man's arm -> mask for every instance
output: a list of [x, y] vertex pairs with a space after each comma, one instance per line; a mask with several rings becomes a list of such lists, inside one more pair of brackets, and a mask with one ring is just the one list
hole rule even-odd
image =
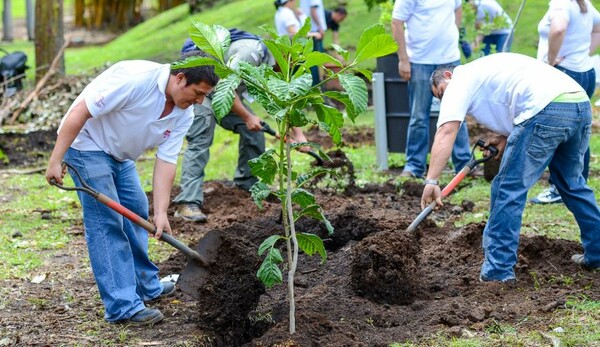
[[170, 233], [171, 229], [168, 219], [167, 211], [169, 206], [170, 199], [170, 195], [176, 173], [176, 165], [165, 161], [157, 157], [155, 163], [153, 175], [153, 189], [154, 211], [154, 216], [153, 220], [156, 227], [156, 232], [154, 236], [156, 239], [160, 239], [163, 229]]
[[337, 45], [339, 45], [339, 32], [337, 31], [332, 31], [332, 42]]
[[71, 109], [61, 127], [53, 150], [49, 160], [46, 172], [46, 179], [49, 183], [53, 180], [62, 185], [63, 181], [64, 173], [61, 166], [64, 155], [85, 124], [88, 119], [92, 117], [85, 103], [84, 98], [80, 102]]
[[462, 6], [455, 9], [455, 23], [458, 29], [459, 27], [459, 30], [462, 24]]
[[[441, 125], [437, 130], [431, 152], [429, 169], [426, 178], [430, 180], [438, 180], [447, 164], [452, 152], [453, 146], [461, 123], [458, 121], [451, 121]], [[421, 201], [421, 207], [424, 208], [430, 203], [435, 200], [438, 206], [442, 206], [441, 195], [441, 190], [439, 185], [431, 185], [427, 184], [424, 188]]]
[[411, 74], [411, 67], [408, 55], [406, 50], [405, 33], [404, 24], [405, 26], [405, 21], [394, 19], [393, 18], [392, 23], [393, 36], [398, 45], [398, 49], [397, 54], [399, 59], [399, 63], [398, 67], [400, 76], [405, 80], [410, 80]]
[[590, 53], [591, 54], [593, 54], [600, 45], [600, 24], [598, 24], [593, 26], [593, 29], [591, 34]]
[[232, 107], [232, 111], [241, 118], [246, 124], [249, 130], [254, 131], [261, 131], [262, 127], [260, 124], [260, 118], [251, 113], [244, 105], [238, 93], [234, 91], [235, 96]]
[[317, 6], [312, 6], [311, 5], [310, 14], [314, 23], [316, 23], [318, 31], [322, 38], [324, 34], [324, 28], [322, 28], [320, 19], [319, 14], [319, 7]]

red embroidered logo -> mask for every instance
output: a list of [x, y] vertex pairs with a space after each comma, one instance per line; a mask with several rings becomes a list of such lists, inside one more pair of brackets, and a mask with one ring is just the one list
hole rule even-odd
[[163, 136], [165, 139], [169, 137], [171, 132], [170, 130], [166, 130], [163, 134]]

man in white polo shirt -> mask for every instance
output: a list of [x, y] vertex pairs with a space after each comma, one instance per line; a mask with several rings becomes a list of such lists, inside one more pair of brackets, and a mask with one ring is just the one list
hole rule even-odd
[[[148, 200], [139, 180], [134, 161], [147, 150], [157, 147], [153, 179], [153, 188], [155, 237], [159, 239], [163, 231], [171, 232], [167, 214], [171, 190], [176, 171], [177, 158], [185, 135], [193, 120], [192, 104], [201, 103], [219, 80], [211, 66], [177, 69], [171, 69], [171, 65], [139, 60], [118, 62], [98, 76], [87, 86], [70, 107], [60, 124], [57, 140], [49, 161], [46, 176], [47, 181], [62, 184], [64, 173], [61, 164], [63, 160], [73, 166], [89, 185], [145, 219], [148, 219]], [[132, 324], [153, 324], [165, 318], [159, 310], [147, 308], [144, 303], [172, 293], [175, 289], [172, 283], [161, 283], [158, 278], [158, 269], [148, 257], [148, 232], [87, 194], [78, 193], [83, 209], [85, 232], [90, 260], [100, 295], [105, 307], [105, 319], [109, 322], [124, 322]], [[77, 176], [72, 174], [75, 186], [81, 186]], [[200, 53], [191, 53], [187, 56], [200, 55]]]
[[523, 55], [511, 53], [498, 53], [478, 59], [463, 66], [447, 66], [436, 69], [431, 77], [432, 92], [441, 100], [438, 128], [433, 145], [429, 169], [421, 202], [422, 208], [434, 200], [441, 206], [440, 188], [437, 182], [449, 158], [453, 142], [466, 114], [472, 115], [483, 125], [499, 135], [487, 142], [498, 147], [502, 161], [498, 174], [493, 181], [491, 189], [490, 215], [483, 234], [484, 262], [482, 266], [480, 280], [485, 281], [514, 281], [522, 213], [526, 203], [527, 192], [540, 178], [546, 167], [555, 168], [555, 183], [567, 207], [574, 215], [580, 229], [584, 253], [573, 255], [572, 260], [579, 265], [590, 268], [600, 268], [600, 212], [593, 192], [587, 185], [582, 173], [584, 155], [589, 143], [591, 131], [591, 105], [585, 92], [579, 84], [560, 71], [540, 61]]

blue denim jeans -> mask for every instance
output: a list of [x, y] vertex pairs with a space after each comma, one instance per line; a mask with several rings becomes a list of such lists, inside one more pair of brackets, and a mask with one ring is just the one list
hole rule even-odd
[[[319, 69], [319, 66], [315, 65], [310, 68], [311, 73], [312, 77], [312, 86], [316, 85], [321, 81]], [[313, 51], [320, 52], [324, 52], [324, 48], [323, 41], [322, 39], [317, 39], [313, 37]]]
[[[584, 72], [576, 72], [562, 67], [557, 65], [556, 68], [569, 76], [579, 83], [581, 87], [585, 90], [587, 95], [591, 99], [594, 93], [596, 86], [596, 76], [595, 71], [593, 68], [588, 71]], [[586, 180], [586, 182], [589, 175], [590, 150], [589, 147], [585, 154], [584, 161], [583, 171], [583, 175]], [[548, 183], [553, 184], [552, 178], [550, 178]]]
[[[105, 307], [105, 319], [110, 322], [126, 319], [145, 308], [144, 301], [155, 298], [161, 294], [162, 286], [158, 277], [158, 269], [148, 257], [148, 232], [84, 192], [77, 192], [82, 206], [86, 241], [93, 273], [98, 287], [99, 293]], [[80, 151], [70, 148], [65, 155], [64, 160], [75, 167], [87, 184], [145, 219], [148, 219], [148, 199], [141, 186], [134, 161], [119, 162], [103, 151]], [[71, 176], [76, 186], [82, 185], [72, 171]]]
[[[495, 52], [510, 52], [511, 47], [512, 43], [512, 36], [507, 44], [506, 41], [509, 39], [509, 34], [507, 33], [505, 34], [492, 34], [484, 36], [482, 43], [483, 45], [482, 51], [484, 55], [488, 56], [491, 52], [492, 44], [495, 48]], [[503, 49], [505, 44], [506, 43], [506, 49]]]
[[[408, 85], [410, 118], [407, 135], [406, 156], [406, 163], [404, 170], [409, 171], [419, 177], [424, 175], [426, 168], [427, 155], [429, 151], [430, 136], [429, 135], [430, 113], [433, 95], [431, 90], [430, 77], [434, 70], [441, 65], [427, 64], [419, 64], [411, 63], [411, 77]], [[463, 122], [459, 130], [454, 146], [452, 154], [452, 159], [455, 171], [458, 172], [466, 165], [470, 158], [470, 150], [468, 130], [465, 122]], [[459, 65], [461, 61], [456, 61], [451, 64]]]
[[591, 106], [589, 102], [581, 103], [551, 103], [534, 117], [517, 126], [509, 136], [499, 171], [492, 183], [491, 194], [490, 216], [483, 233], [483, 247], [485, 259], [481, 271], [481, 279], [486, 280], [504, 281], [515, 278], [514, 267], [517, 262], [517, 254], [522, 217], [528, 191], [537, 181], [548, 165], [552, 171], [555, 184], [566, 206], [574, 215], [580, 229], [586, 264], [596, 267], [600, 266], [600, 210], [597, 205], [593, 191], [587, 185], [582, 173], [584, 152], [588, 149], [591, 132]]

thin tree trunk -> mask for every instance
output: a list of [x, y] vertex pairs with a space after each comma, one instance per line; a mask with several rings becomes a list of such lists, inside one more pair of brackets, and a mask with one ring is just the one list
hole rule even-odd
[[35, 11], [33, 3], [33, 0], [26, 0], [26, 23], [28, 38], [29, 41], [33, 41], [35, 38]]
[[9, 42], [13, 42], [13, 30], [12, 11], [12, 7], [11, 0], [3, 0], [3, 41]]
[[[57, 0], [53, 1], [36, 1], [35, 10], [35, 19], [36, 23], [35, 30], [35, 60], [37, 69], [36, 72], [36, 83], [46, 74], [52, 62], [59, 52], [64, 43], [63, 14], [63, 0]], [[56, 73], [60, 74], [64, 74], [65, 69], [64, 64], [64, 54], [59, 59], [56, 69]]]
[[84, 24], [85, 4], [85, 0], [75, 0], [74, 5], [74, 26], [78, 28], [83, 28]]

